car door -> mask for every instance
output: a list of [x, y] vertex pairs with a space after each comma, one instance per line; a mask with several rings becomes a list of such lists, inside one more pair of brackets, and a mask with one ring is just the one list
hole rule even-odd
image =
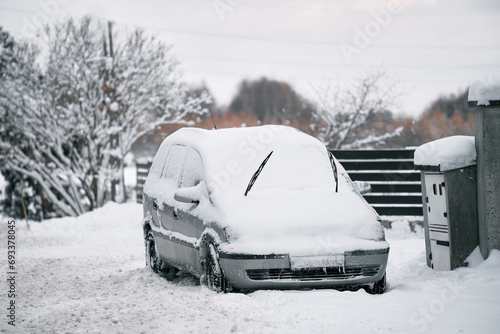
[[207, 211], [201, 210], [211, 206], [204, 177], [203, 163], [200, 155], [195, 149], [189, 148], [186, 155], [184, 163], [180, 185], [179, 189], [186, 190], [192, 193], [195, 200], [191, 203], [176, 201], [174, 211], [173, 230], [180, 235], [184, 242], [178, 243], [177, 248], [178, 252], [182, 254], [183, 261], [188, 264], [190, 269], [201, 273], [202, 269], [199, 259], [199, 248], [198, 241], [205, 229], [203, 218]]
[[171, 147], [161, 147], [156, 155], [146, 180], [144, 189], [148, 191], [143, 192], [144, 211], [145, 215], [150, 214], [154, 226], [158, 228], [160, 227], [160, 216], [158, 211], [159, 193], [154, 190], [164, 187], [162, 175], [164, 170], [165, 169], [169, 151]]
[[180, 145], [172, 145], [169, 150], [158, 186], [161, 187], [161, 195], [156, 200], [154, 204], [157, 209], [157, 215], [160, 228], [157, 240], [157, 246], [161, 257], [169, 263], [181, 266], [185, 266], [182, 254], [179, 249], [177, 239], [172, 237], [174, 234], [174, 213], [175, 205], [174, 196], [175, 192], [179, 187], [181, 179], [183, 165], [187, 150], [186, 146]]

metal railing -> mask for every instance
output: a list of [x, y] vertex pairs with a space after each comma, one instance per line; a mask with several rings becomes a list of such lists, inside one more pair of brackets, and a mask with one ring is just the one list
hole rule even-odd
[[136, 161], [136, 202], [139, 203], [143, 203], [143, 192], [144, 184], [146, 180], [148, 174], [151, 167], [152, 162], [152, 158], [150, 159], [141, 159], [140, 161]]
[[333, 150], [332, 152], [346, 170], [353, 180], [365, 181], [371, 184], [372, 191], [364, 196], [368, 203], [372, 205], [379, 215], [384, 216], [423, 216], [421, 191], [420, 172], [415, 170], [413, 161], [414, 155], [414, 149], [401, 149], [397, 150]]

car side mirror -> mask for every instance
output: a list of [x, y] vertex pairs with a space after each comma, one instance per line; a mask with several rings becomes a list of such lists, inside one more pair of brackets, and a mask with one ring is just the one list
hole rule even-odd
[[174, 199], [179, 202], [194, 204], [199, 204], [200, 202], [200, 195], [197, 188], [195, 187], [191, 187], [187, 188], [181, 188], [177, 190], [174, 194]]
[[370, 193], [372, 188], [371, 189], [371, 185], [367, 182], [363, 181], [354, 181], [354, 185], [361, 195], [364, 195]]

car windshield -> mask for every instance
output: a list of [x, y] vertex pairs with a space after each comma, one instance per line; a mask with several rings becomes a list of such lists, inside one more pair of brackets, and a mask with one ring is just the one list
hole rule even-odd
[[271, 157], [268, 155], [252, 178], [252, 185], [249, 185], [253, 192], [261, 190], [281, 189], [285, 188], [291, 190], [307, 190], [313, 188], [329, 188], [335, 190], [336, 184], [330, 162], [324, 151], [311, 147], [298, 147], [296, 146], [291, 149], [274, 150]]
[[264, 160], [259, 167], [250, 180], [244, 195], [247, 196], [248, 193], [251, 189], [256, 180], [260, 174], [265, 165], [271, 156], [273, 152], [272, 150], [267, 157]]

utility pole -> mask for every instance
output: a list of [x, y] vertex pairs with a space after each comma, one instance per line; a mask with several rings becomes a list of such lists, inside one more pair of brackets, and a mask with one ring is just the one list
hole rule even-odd
[[[110, 162], [114, 169], [117, 168], [120, 172], [120, 179], [116, 179], [113, 175], [112, 183], [111, 196], [112, 200], [117, 201], [117, 193], [116, 188], [120, 185], [120, 193], [122, 197], [121, 199], [124, 203], [126, 200], [126, 193], [124, 177], [124, 168], [123, 159], [121, 156], [121, 133], [119, 132], [111, 135], [111, 148], [113, 152], [120, 151], [120, 157], [112, 156]], [[117, 96], [116, 87], [117, 85], [113, 66], [114, 62], [114, 50], [112, 28], [112, 22], [108, 20], [109, 59], [110, 57], [111, 67], [107, 70], [109, 77], [108, 89], [111, 95], [111, 99], [112, 103], [116, 103]], [[119, 128], [121, 125], [120, 110], [111, 110], [111, 119], [116, 122]]]
[[[113, 59], [114, 55], [112, 31], [112, 22], [108, 20], [108, 35], [109, 57], [105, 51], [106, 61], [106, 77], [107, 93], [109, 96], [111, 105], [114, 105], [116, 98], [116, 83], [114, 82]], [[116, 152], [119, 147], [119, 133], [113, 133], [110, 138], [110, 146], [112, 154], [110, 158], [110, 164], [113, 170], [120, 168], [123, 177], [123, 165], [121, 160], [123, 160], [116, 157]], [[116, 201], [117, 197], [116, 187], [121, 183], [116, 178], [114, 172], [111, 181], [111, 200]], [[113, 123], [119, 121], [119, 118], [115, 110], [108, 109], [108, 113]], [[108, 67], [110, 62], [111, 64], [110, 68]]]
[[110, 21], [108, 21], [108, 29], [109, 43], [110, 57], [113, 58], [114, 56], [113, 48], [112, 33], [112, 22]]

